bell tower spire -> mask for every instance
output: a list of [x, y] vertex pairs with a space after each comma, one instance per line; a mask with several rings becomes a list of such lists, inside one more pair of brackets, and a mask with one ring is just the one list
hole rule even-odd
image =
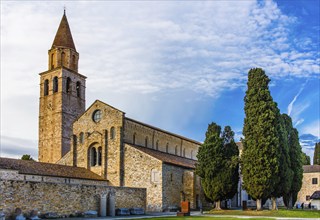
[[67, 18], [66, 13], [64, 8], [64, 13], [61, 20], [59, 27], [57, 31], [53, 42], [50, 50], [49, 51], [49, 70], [62, 66], [74, 71], [78, 72], [78, 65], [79, 55], [76, 49], [71, 32], [71, 31]]
[[64, 13], [52, 44], [51, 48], [48, 52], [49, 57], [48, 70], [40, 74], [40, 95], [39, 118], [39, 161], [44, 162], [55, 163], [70, 151], [71, 139], [73, 133], [72, 126], [77, 117], [85, 111], [85, 89], [86, 77], [78, 72], [78, 66], [79, 54], [76, 49], [72, 36], [70, 28], [64, 8]]

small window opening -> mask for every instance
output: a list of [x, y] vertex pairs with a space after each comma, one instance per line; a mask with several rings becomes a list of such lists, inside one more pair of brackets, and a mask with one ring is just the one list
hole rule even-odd
[[58, 78], [56, 75], [53, 80], [53, 93], [59, 92], [58, 91]]
[[312, 178], [312, 184], [318, 184], [318, 178]]
[[44, 83], [44, 96], [47, 96], [48, 95], [49, 87], [49, 81], [47, 78]]
[[82, 132], [81, 131], [79, 141], [82, 145], [84, 141], [84, 133]]
[[90, 165], [92, 166], [96, 166], [97, 162], [97, 153], [96, 148], [92, 147], [90, 150]]
[[102, 163], [102, 147], [99, 147], [98, 150], [98, 161], [97, 163], [100, 167]]
[[169, 144], [167, 142], [166, 149], [166, 153], [170, 152], [169, 151]]
[[51, 54], [51, 69], [54, 69], [54, 54]]
[[65, 54], [63, 51], [61, 54], [61, 66], [64, 66], [65, 62]]
[[160, 149], [159, 148], [159, 140], [157, 140], [156, 143], [156, 150]]
[[71, 81], [70, 77], [67, 77], [66, 86], [66, 92], [69, 93], [71, 92]]
[[110, 138], [113, 139], [115, 138], [115, 128], [113, 127], [111, 127], [110, 132]]
[[177, 145], [175, 148], [175, 155], [177, 155], [178, 147]]
[[76, 91], [77, 97], [80, 97], [81, 95], [80, 91], [81, 93], [81, 83], [78, 81], [76, 84]]
[[186, 149], [184, 147], [183, 152], [183, 157], [187, 156], [186, 155]]
[[133, 143], [135, 146], [136, 140], [136, 133], [134, 133], [133, 136]]
[[148, 137], [146, 137], [145, 140], [145, 147], [148, 147]]

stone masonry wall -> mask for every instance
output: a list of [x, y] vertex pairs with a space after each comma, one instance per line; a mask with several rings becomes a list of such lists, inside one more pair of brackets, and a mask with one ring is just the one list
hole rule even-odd
[[[57, 180], [56, 182], [46, 182], [46, 178], [43, 182], [38, 182], [45, 177], [37, 176], [36, 178], [27, 180], [15, 180], [1, 179], [0, 186], [0, 209], [6, 213], [6, 216], [10, 216], [14, 211], [18, 207], [22, 209], [24, 213], [30, 213], [31, 210], [35, 209], [42, 213], [51, 212], [56, 212], [62, 215], [70, 215], [77, 211], [82, 212], [89, 210], [99, 210], [100, 195], [107, 193], [115, 193], [116, 208], [146, 207], [146, 189], [116, 187], [112, 187], [104, 185], [99, 185], [94, 182], [98, 181], [87, 181], [87, 184], [74, 183], [71, 179], [70, 183], [62, 183]], [[52, 176], [51, 179], [53, 181]]]
[[[298, 202], [301, 204], [302, 203], [308, 204], [310, 201], [311, 200], [307, 201], [306, 198], [307, 196], [311, 196], [315, 191], [320, 190], [320, 172], [315, 172], [311, 173], [303, 173], [302, 186], [298, 194], [297, 201]], [[312, 184], [312, 178], [317, 178], [317, 184]]]
[[[146, 206], [148, 211], [162, 211], [162, 162], [134, 148], [128, 145], [125, 145], [124, 150], [125, 151], [124, 156], [124, 185], [130, 187], [143, 187], [147, 189], [147, 204]], [[152, 178], [152, 175], [158, 175], [154, 178]]]
[[[71, 155], [76, 154], [76, 166], [86, 168], [109, 180], [111, 185], [116, 186], [121, 186], [121, 178], [122, 172], [121, 157], [122, 151], [121, 147], [122, 139], [123, 115], [124, 113], [100, 101], [95, 101], [81, 117], [77, 119], [73, 125], [73, 134], [77, 137], [76, 139], [77, 143], [71, 143], [71, 145], [76, 144], [76, 147], [71, 147]], [[90, 147], [102, 148], [102, 164], [94, 167], [90, 166]], [[101, 120], [97, 122], [93, 121], [93, 113], [97, 110], [101, 110]], [[111, 128], [114, 128], [115, 134], [113, 138], [110, 136]], [[82, 143], [79, 135], [83, 133], [84, 138]], [[77, 152], [73, 152], [75, 148]]]
[[[129, 119], [125, 119], [124, 140], [125, 142], [154, 149], [164, 152], [167, 152], [167, 145], [168, 147], [168, 153], [188, 158], [195, 159], [196, 161], [196, 157], [200, 143], [193, 142], [191, 141], [157, 129], [149, 127], [141, 123], [139, 123]], [[135, 143], [133, 143], [133, 138], [135, 134]]]

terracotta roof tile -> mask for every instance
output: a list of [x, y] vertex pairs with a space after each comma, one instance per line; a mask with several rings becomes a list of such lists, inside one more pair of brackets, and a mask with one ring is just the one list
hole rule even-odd
[[164, 162], [165, 163], [174, 165], [188, 168], [193, 169], [195, 169], [195, 166], [197, 161], [195, 160], [190, 159], [178, 156], [152, 149], [144, 147], [128, 144], [128, 145], [141, 151], [155, 158]]
[[105, 180], [100, 176], [84, 168], [70, 166], [62, 165], [32, 161], [15, 159], [7, 158], [0, 158], [0, 169], [6, 169], [17, 170], [21, 174], [40, 175], [45, 176], [49, 176], [80, 179], [97, 180]]
[[307, 173], [320, 172], [320, 165], [304, 165], [303, 168], [304, 173]]

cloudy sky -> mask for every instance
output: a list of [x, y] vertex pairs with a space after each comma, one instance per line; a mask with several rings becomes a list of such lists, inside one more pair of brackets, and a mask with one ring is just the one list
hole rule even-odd
[[51, 46], [65, 7], [69, 23], [77, 50], [80, 54], [79, 72], [87, 76], [86, 107], [98, 99], [123, 110], [127, 116], [202, 142], [208, 125], [212, 121], [224, 126], [229, 124], [237, 134], [237, 138], [241, 137], [244, 117], [243, 102], [246, 86], [248, 69], [255, 67], [262, 67], [271, 79], [270, 90], [282, 113], [289, 114], [299, 132], [304, 151], [313, 156], [314, 143], [320, 139], [320, 101], [319, 8], [319, 0], [281, 1], [234, 1], [215, 1], [78, 1], [1, 1], [1, 143], [0, 156], [18, 158], [23, 154], [30, 154], [37, 159], [39, 92], [39, 73], [48, 70], [48, 50]]

